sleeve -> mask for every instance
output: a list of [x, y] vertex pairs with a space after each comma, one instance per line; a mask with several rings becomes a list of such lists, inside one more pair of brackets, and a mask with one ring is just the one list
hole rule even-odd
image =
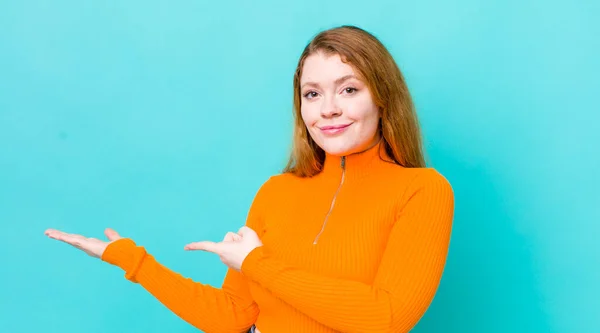
[[449, 246], [454, 207], [454, 198], [451, 186], [439, 173], [426, 173], [427, 177], [418, 176], [403, 197], [373, 284], [322, 276], [292, 267], [270, 256], [260, 247], [253, 250], [242, 264], [242, 273], [308, 316], [337, 331], [344, 332], [407, 332], [417, 323], [429, 306], [437, 290], [443, 271]]
[[[148, 254], [144, 248], [135, 244], [131, 239], [124, 238], [109, 244], [102, 256], [102, 260], [123, 269], [127, 279], [142, 286], [171, 311], [195, 327], [207, 333], [247, 332], [257, 319], [259, 310], [250, 293], [247, 278], [235, 270], [228, 269], [221, 288], [216, 288], [209, 285], [196, 282], [177, 273], [158, 263], [152, 255]], [[246, 225], [256, 230], [261, 230], [261, 220], [259, 210], [262, 186], [249, 209]]]

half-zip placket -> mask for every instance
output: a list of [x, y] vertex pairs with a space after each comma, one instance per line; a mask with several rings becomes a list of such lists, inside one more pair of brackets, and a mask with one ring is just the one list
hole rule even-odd
[[325, 228], [330, 215], [331, 215], [333, 209], [335, 204], [336, 199], [344, 182], [345, 174], [345, 165], [346, 157], [342, 155], [341, 159], [340, 164], [342, 171], [340, 182], [331, 202], [330, 208], [322, 224], [322, 227], [320, 231], [315, 238], [313, 242], [313, 246], [317, 244], [319, 238], [323, 232]]

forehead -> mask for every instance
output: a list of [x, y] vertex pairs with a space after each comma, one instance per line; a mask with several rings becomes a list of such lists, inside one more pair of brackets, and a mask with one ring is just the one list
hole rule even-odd
[[340, 77], [348, 75], [356, 75], [358, 78], [358, 74], [349, 63], [344, 63], [338, 54], [325, 54], [322, 52], [317, 52], [307, 57], [304, 62], [300, 79], [301, 83], [309, 81], [314, 82], [323, 82], [334, 81]]

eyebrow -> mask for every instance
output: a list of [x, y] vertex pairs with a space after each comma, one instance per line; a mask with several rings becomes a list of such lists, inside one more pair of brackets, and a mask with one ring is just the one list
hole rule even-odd
[[[339, 78], [334, 81], [335, 85], [338, 85], [349, 79], [354, 78], [356, 79], [356, 76], [353, 74], [348, 74], [350, 75], [346, 75]], [[318, 83], [312, 82], [305, 82], [305, 83], [301, 85], [301, 89], [308, 85], [317, 87], [321, 87], [320, 86]]]

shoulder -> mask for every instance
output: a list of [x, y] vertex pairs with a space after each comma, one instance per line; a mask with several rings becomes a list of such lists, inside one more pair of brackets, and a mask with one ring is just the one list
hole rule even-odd
[[265, 195], [271, 195], [275, 194], [289, 186], [293, 182], [299, 177], [297, 177], [291, 174], [285, 173], [281, 173], [279, 174], [271, 175], [263, 182], [258, 191], [258, 194]]
[[437, 170], [433, 168], [412, 168], [413, 172], [413, 181], [412, 179], [413, 186], [421, 187], [423, 186], [428, 187], [439, 186], [451, 189], [452, 187], [448, 179]]
[[406, 201], [416, 194], [433, 196], [441, 200], [449, 200], [453, 201], [454, 195], [452, 186], [449, 180], [442, 174], [434, 168], [429, 167], [425, 168], [407, 168], [395, 166], [389, 179], [392, 181], [394, 187], [400, 190], [401, 200]]
[[259, 187], [256, 193], [255, 198], [255, 202], [266, 201], [272, 201], [272, 199], [280, 197], [282, 193], [289, 189], [294, 182], [298, 181], [298, 177], [291, 174], [286, 173], [282, 173], [269, 176]]
[[[393, 198], [393, 203], [396, 216], [412, 216], [415, 220], [428, 219], [442, 222], [451, 221], [454, 209], [454, 196], [453, 189], [448, 179], [437, 170], [433, 168], [405, 168], [397, 166], [386, 184], [386, 187]], [[444, 219], [430, 218], [432, 214], [439, 216], [444, 216]]]

